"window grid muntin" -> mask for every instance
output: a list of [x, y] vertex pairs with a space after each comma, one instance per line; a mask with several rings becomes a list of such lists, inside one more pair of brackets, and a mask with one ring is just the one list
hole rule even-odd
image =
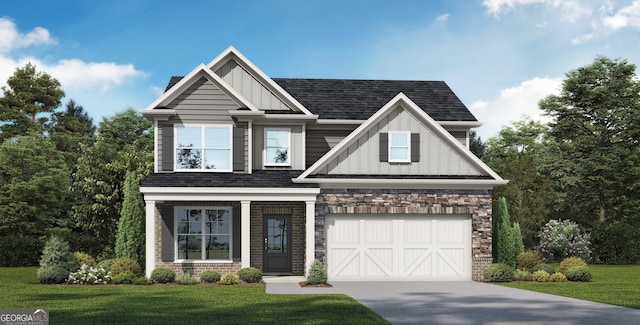
[[[176, 207], [175, 210], [176, 219], [175, 226], [176, 231], [175, 248], [177, 260], [209, 261], [232, 260], [232, 207]], [[218, 240], [215, 242], [208, 241], [213, 237]], [[214, 219], [208, 217], [212, 214], [216, 215]], [[224, 249], [216, 249], [216, 243], [222, 248]], [[198, 224], [196, 227], [192, 224]]]

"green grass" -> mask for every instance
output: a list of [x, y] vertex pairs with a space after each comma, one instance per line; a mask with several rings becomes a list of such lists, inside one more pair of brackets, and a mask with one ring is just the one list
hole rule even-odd
[[52, 324], [218, 324], [331, 324], [348, 322], [354, 324], [390, 324], [350, 297], [343, 295], [266, 295], [264, 286], [190, 286], [168, 285], [135, 286], [127, 285], [103, 285], [89, 286], [67, 285], [37, 285], [36, 273], [37, 268], [0, 268], [0, 309], [9, 308], [48, 308]]
[[532, 282], [504, 283], [503, 285], [510, 287], [534, 291], [591, 301], [632, 308], [636, 309], [640, 309], [640, 265], [616, 266], [590, 265], [589, 268], [593, 276], [591, 282], [540, 283]]

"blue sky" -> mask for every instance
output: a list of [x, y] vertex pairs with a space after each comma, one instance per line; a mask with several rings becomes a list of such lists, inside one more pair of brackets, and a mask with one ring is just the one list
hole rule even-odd
[[484, 125], [477, 130], [484, 140], [496, 134], [500, 128], [526, 115], [543, 121], [536, 103], [546, 95], [557, 92], [566, 72], [592, 62], [596, 55], [627, 59], [631, 63], [640, 64], [640, 0], [432, 0], [428, 1], [348, 0], [164, 1], [138, 0], [86, 1], [82, 0], [52, 1], [23, 0], [4, 2], [0, 11], [0, 87], [16, 68], [30, 61], [60, 81], [67, 95], [85, 108], [97, 122], [127, 107], [143, 109], [157, 98], [172, 75], [185, 75], [201, 63], [207, 63], [232, 44], [270, 77], [444, 80]]

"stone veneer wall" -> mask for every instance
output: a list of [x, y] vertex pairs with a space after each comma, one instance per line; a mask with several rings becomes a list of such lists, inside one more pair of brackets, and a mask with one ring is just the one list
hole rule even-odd
[[370, 190], [338, 189], [323, 189], [318, 197], [316, 205], [316, 245], [315, 249], [316, 257], [324, 261], [326, 254], [326, 247], [324, 241], [326, 237], [324, 223], [326, 214], [470, 214], [472, 218], [472, 279], [476, 281], [482, 281], [482, 270], [492, 263], [492, 199], [490, 190], [386, 190], [374, 189]]

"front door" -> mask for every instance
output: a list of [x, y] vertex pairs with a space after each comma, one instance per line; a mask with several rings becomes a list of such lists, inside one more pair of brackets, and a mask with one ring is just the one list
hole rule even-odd
[[277, 273], [284, 274], [291, 273], [291, 216], [264, 216], [263, 237], [263, 273]]

